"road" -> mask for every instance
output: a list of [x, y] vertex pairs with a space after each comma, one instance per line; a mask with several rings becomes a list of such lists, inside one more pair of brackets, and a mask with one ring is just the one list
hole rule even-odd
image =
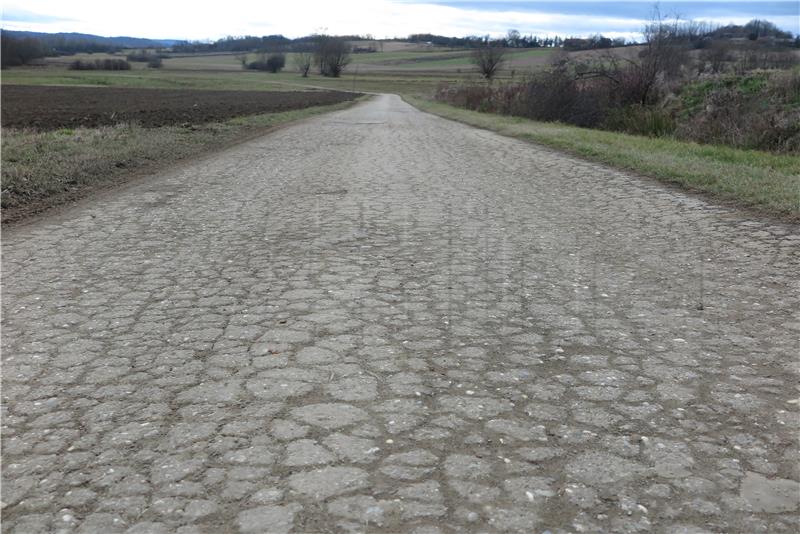
[[757, 219], [636, 176], [418, 112], [395, 96], [384, 95], [350, 109], [315, 118], [141, 181], [53, 216], [5, 231], [3, 238], [3, 532], [315, 532], [364, 531], [416, 532], [796, 532], [800, 494], [798, 391], [800, 319], [800, 228]]

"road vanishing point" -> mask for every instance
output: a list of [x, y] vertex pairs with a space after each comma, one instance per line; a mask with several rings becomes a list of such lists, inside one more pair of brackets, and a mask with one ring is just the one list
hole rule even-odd
[[349, 109], [309, 119], [7, 230], [3, 235], [2, 492], [4, 533], [410, 532], [415, 533], [494, 532], [798, 532], [800, 497], [799, 429], [800, 237], [798, 226], [768, 221], [634, 175], [419, 112], [394, 95], [380, 95]]

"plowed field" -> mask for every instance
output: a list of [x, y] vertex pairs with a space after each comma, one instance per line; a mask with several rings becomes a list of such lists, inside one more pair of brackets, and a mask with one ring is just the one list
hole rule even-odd
[[333, 104], [354, 99], [358, 94], [330, 91], [279, 92], [267, 91], [210, 91], [87, 87], [5, 85], [2, 90], [2, 127], [7, 128], [32, 128], [38, 130], [50, 130], [64, 128], [105, 126], [125, 122], [136, 122], [145, 127], [153, 127], [221, 121], [240, 116], [292, 110], [313, 106]]

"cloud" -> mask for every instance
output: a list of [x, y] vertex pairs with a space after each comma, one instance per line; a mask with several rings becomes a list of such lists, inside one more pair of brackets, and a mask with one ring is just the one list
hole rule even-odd
[[4, 8], [0, 17], [3, 23], [10, 22], [33, 23], [50, 23], [67, 21], [72, 19], [57, 16], [45, 15], [18, 8], [10, 7], [12, 8]]
[[[5, 0], [10, 12], [46, 13], [45, 19], [15, 20], [14, 28], [42, 31], [71, 31], [107, 35], [129, 35], [154, 38], [214, 39], [228, 35], [260, 35], [280, 33], [290, 37], [296, 37], [322, 30], [336, 34], [371, 34], [377, 37], [404, 37], [412, 33], [432, 33], [456, 36], [489, 34], [497, 36], [514, 27], [524, 34], [581, 36], [601, 32], [608, 35], [634, 36], [642, 29], [653, 6], [652, 1], [630, 2], [486, 2], [418, 0], [308, 0], [255, 2], [248, 0], [197, 0], [189, 2], [154, 0], [139, 0], [125, 5], [91, 0], [25, 0]], [[738, 8], [723, 12], [714, 11], [714, 20], [723, 23], [753, 19]], [[778, 16], [763, 16], [793, 31], [797, 23], [779, 10], [771, 13]], [[758, 13], [758, 7], [750, 1], [751, 9]]]

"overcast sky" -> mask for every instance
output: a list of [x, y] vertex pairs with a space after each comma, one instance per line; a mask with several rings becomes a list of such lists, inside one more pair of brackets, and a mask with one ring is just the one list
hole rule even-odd
[[[228, 35], [256, 35], [279, 34], [296, 37], [322, 31], [334, 34], [371, 34], [377, 37], [404, 37], [412, 33], [432, 33], [453, 36], [503, 34], [511, 27], [524, 34], [582, 36], [599, 32], [611, 37], [637, 38], [642, 27], [651, 14], [655, 3], [651, 0], [631, 0], [620, 2], [580, 1], [562, 1], [378, 0], [229, 0], [219, 1], [130, 0], [123, 2], [84, 0], [3, 0], [2, 27], [8, 29], [54, 32], [81, 32], [101, 35], [200, 40], [214, 39]], [[661, 14], [724, 24], [745, 22], [754, 18], [767, 19], [796, 34], [800, 32], [800, 1], [668, 1], [660, 2]]]

